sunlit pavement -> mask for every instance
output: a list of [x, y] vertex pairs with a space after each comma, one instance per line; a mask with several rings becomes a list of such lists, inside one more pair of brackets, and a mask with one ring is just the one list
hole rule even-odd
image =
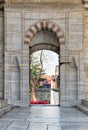
[[7, 113], [3, 116], [0, 119], [0, 130], [88, 130], [88, 116], [74, 108], [62, 108], [55, 106], [32, 106], [29, 108], [16, 108], [12, 109], [9, 113]]

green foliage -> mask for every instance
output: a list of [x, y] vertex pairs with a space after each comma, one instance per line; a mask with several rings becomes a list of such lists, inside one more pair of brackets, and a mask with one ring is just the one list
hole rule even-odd
[[[32, 79], [33, 79], [37, 80], [40, 73], [40, 63], [36, 62], [38, 63], [33, 62], [32, 61], [30, 66]], [[41, 75], [45, 74], [44, 71], [45, 73], [44, 68], [41, 73]]]
[[[36, 88], [39, 87], [39, 82], [38, 84], [39, 77], [42, 77], [40, 76], [45, 74], [45, 70], [42, 68], [41, 70], [41, 64], [39, 60], [38, 61], [38, 57], [33, 57], [33, 53], [30, 57], [31, 58], [30, 71], [31, 78], [36, 85]], [[31, 86], [32, 88], [32, 85]]]

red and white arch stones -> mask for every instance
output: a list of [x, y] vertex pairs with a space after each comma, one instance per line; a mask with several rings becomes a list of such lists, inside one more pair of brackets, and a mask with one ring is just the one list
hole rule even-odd
[[25, 36], [24, 43], [25, 44], [30, 44], [30, 42], [33, 38], [36, 33], [42, 30], [46, 30], [47, 29], [51, 31], [56, 34], [56, 36], [60, 44], [65, 44], [65, 38], [63, 33], [60, 27], [57, 26], [57, 25], [50, 21], [41, 21], [39, 22], [38, 22], [32, 25], [28, 30]]

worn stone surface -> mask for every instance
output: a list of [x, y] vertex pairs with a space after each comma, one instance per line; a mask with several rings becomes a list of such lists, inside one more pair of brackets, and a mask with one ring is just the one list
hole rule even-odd
[[0, 130], [36, 130], [42, 129], [40, 130], [88, 130], [88, 116], [79, 111], [74, 108], [71, 107], [67, 108], [52, 107], [48, 106], [33, 106], [29, 108], [15, 108], [8, 113], [1, 117], [0, 120]]
[[83, 112], [88, 115], [88, 99], [84, 99], [86, 100], [82, 100], [81, 104], [76, 106], [77, 109]]
[[56, 3], [54, 2], [63, 3], [71, 3], [78, 4], [83, 2], [80, 0], [16, 0], [10, 1], [12, 0], [7, 0], [6, 3], [9, 3], [7, 2], [12, 3], [24, 3], [22, 4], [27, 3]]

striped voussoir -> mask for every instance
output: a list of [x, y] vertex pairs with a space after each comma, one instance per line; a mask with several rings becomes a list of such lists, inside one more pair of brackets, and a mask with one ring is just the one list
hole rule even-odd
[[65, 44], [65, 40], [64, 35], [61, 29], [61, 27], [60, 29], [57, 25], [50, 21], [41, 21], [39, 22], [38, 22], [32, 25], [27, 32], [24, 40], [24, 44], [30, 44], [30, 43], [33, 38], [35, 34], [36, 36], [36, 33], [42, 30], [46, 30], [47, 29], [51, 31], [56, 34], [56, 36], [58, 40], [60, 43], [61, 44]]

